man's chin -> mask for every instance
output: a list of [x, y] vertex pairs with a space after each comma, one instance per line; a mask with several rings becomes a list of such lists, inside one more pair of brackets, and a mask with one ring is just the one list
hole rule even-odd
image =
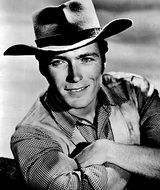
[[70, 105], [70, 108], [73, 109], [83, 109], [87, 107], [87, 105], [83, 105], [77, 104], [79, 105], [75, 104], [77, 105], [73, 104], [75, 105]]
[[73, 101], [69, 103], [70, 108], [73, 109], [71, 108], [76, 109], [84, 109], [88, 107], [91, 103], [90, 101], [79, 100], [77, 101]]
[[68, 107], [72, 108], [79, 109], [87, 107], [87, 103], [85, 103], [85, 102], [81, 100], [82, 101], [77, 100], [79, 101], [72, 100], [74, 101], [70, 101], [66, 103], [70, 106]]

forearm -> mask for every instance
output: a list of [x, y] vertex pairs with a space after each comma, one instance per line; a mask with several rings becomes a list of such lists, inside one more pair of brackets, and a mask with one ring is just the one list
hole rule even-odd
[[60, 155], [57, 158], [50, 152], [42, 156], [33, 163], [28, 163], [28, 172], [26, 173], [26, 177], [28, 182], [33, 188], [50, 189], [75, 190], [82, 189], [86, 189], [103, 190], [101, 189], [112, 190], [118, 188], [119, 190], [123, 190], [127, 183], [129, 179], [130, 175], [129, 173], [115, 166], [115, 167], [109, 165], [105, 167], [104, 165], [93, 165], [88, 167], [80, 168], [73, 159], [70, 159], [65, 155], [61, 153], [57, 153]]
[[[89, 158], [89, 163], [84, 168], [83, 160], [86, 160], [88, 156], [92, 151], [89, 147], [91, 146], [87, 147], [86, 151], [84, 151], [82, 150], [79, 155], [78, 154], [75, 158], [81, 170], [85, 171], [85, 174], [89, 174], [88, 177], [89, 180], [94, 182], [95, 181], [102, 181], [100, 186], [97, 184], [100, 188], [105, 184], [105, 189], [110, 190], [117, 189], [121, 190], [124, 189], [128, 182], [130, 177], [130, 173], [123, 169], [117, 166], [112, 164], [106, 163], [103, 165], [100, 160], [103, 156], [103, 155], [94, 153], [94, 157], [97, 154], [96, 159], [90, 160]], [[92, 177], [92, 179], [94, 175], [94, 180], [89, 178]], [[95, 152], [94, 150], [93, 153]], [[105, 167], [105, 172], [104, 170]], [[98, 179], [97, 177], [98, 175]]]
[[75, 190], [81, 188], [81, 176], [80, 171], [77, 170], [78, 168], [75, 162], [71, 160], [69, 160], [66, 156], [61, 153], [57, 151], [49, 151], [51, 152], [46, 152], [38, 156], [38, 158], [35, 154], [32, 158], [28, 159], [25, 160], [25, 165], [21, 165], [22, 172], [25, 178], [27, 184], [34, 189], [40, 189], [44, 190], [48, 189]]
[[160, 149], [156, 149], [144, 147], [142, 147], [134, 145], [127, 145], [111, 142], [110, 143], [110, 147], [108, 147], [108, 143], [107, 141], [106, 152], [107, 152], [106, 161], [117, 165], [121, 167], [130, 172], [131, 172], [153, 178], [159, 178], [160, 180]]
[[[105, 166], [99, 164], [81, 168], [73, 158], [71, 158], [66, 154], [64, 154], [62, 149], [58, 142], [42, 138], [40, 142], [39, 138], [34, 138], [35, 133], [28, 133], [29, 139], [26, 139], [19, 141], [20, 138], [16, 137], [17, 138], [12, 138], [12, 150], [16, 158], [19, 163], [22, 172], [26, 182], [30, 186], [37, 189], [59, 189], [63, 190], [90, 189], [99, 190], [106, 189], [108, 190], [108, 174]], [[30, 134], [33, 134], [33, 141], [32, 139]], [[40, 135], [37, 137], [41, 137]]]
[[[104, 189], [109, 190], [108, 188], [107, 171], [104, 166], [96, 165], [84, 168], [72, 167], [74, 168], [67, 169], [70, 164], [69, 162], [63, 163], [62, 162], [58, 164], [57, 169], [55, 168], [50, 169], [49, 171], [45, 171], [45, 176], [44, 173], [45, 167], [42, 168], [42, 164], [41, 163], [37, 169], [33, 168], [31, 170], [35, 172], [32, 172], [32, 182], [31, 187], [34, 183], [39, 188], [46, 189], [49, 187], [49, 189], [73, 190], [83, 189], [82, 190], [88, 189], [100, 190]], [[40, 179], [40, 175], [43, 175], [43, 178]], [[43, 184], [47, 185], [45, 186], [47, 187], [43, 188]]]
[[37, 159], [36, 157], [35, 161], [32, 157], [32, 161], [26, 160], [27, 168], [23, 168], [21, 169], [26, 171], [28, 172], [24, 174], [27, 182], [31, 187], [39, 189], [50, 189], [73, 190], [84, 189], [82, 190], [89, 189], [100, 190], [104, 189], [109, 190], [108, 187], [108, 178], [107, 180], [108, 175], [105, 166], [99, 165], [89, 166], [91, 167], [80, 168], [73, 159], [71, 159], [66, 155], [60, 152], [56, 155], [56, 152], [49, 151], [51, 152], [46, 153], [42, 155]]

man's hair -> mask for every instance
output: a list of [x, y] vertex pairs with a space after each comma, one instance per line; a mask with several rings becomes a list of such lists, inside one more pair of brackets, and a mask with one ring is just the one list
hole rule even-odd
[[[45, 75], [43, 76], [47, 77], [47, 63], [49, 64], [51, 58], [53, 58], [53, 55], [46, 53], [47, 52], [43, 53], [42, 52], [40, 53], [35, 55], [35, 56], [39, 63], [39, 69], [42, 75]], [[108, 45], [107, 41], [103, 40], [101, 40], [97, 42], [98, 44], [99, 49], [102, 61], [102, 74], [104, 71], [105, 67], [106, 57], [105, 55], [108, 50]]]
[[106, 55], [105, 55], [108, 51], [108, 45], [107, 41], [103, 40], [99, 40], [101, 41], [98, 41], [98, 45], [101, 57], [102, 61], [102, 73], [103, 73], [105, 69]]

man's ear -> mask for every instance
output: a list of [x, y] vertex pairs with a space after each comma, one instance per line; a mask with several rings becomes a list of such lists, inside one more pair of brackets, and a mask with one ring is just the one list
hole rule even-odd
[[35, 53], [35, 58], [38, 62], [40, 58], [40, 55], [37, 53], [36, 55]]
[[104, 66], [104, 71], [105, 71], [107, 63], [105, 59]]
[[104, 61], [102, 64], [102, 73], [100, 74], [104, 74], [105, 72], [106, 67], [107, 63], [106, 62], [106, 57]]
[[46, 74], [47, 68], [45, 62], [47, 62], [47, 60], [41, 55], [39, 54], [37, 54], [36, 53], [35, 58], [38, 62], [39, 66], [39, 70], [42, 75], [46, 78]]
[[42, 75], [43, 75], [46, 79], [48, 75], [47, 72], [47, 65], [46, 65], [40, 61], [38, 61], [39, 63], [39, 70]]

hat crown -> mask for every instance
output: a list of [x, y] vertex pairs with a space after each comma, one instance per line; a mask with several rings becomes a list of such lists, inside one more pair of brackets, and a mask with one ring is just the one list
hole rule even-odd
[[71, 0], [59, 6], [53, 7], [47, 7], [38, 11], [34, 13], [33, 18], [33, 22], [36, 40], [37, 46], [39, 47], [43, 47], [51, 45], [70, 45], [78, 42], [79, 41], [92, 37], [96, 35], [100, 28], [100, 26], [96, 13], [94, 6], [91, 0]]
[[35, 40], [37, 47], [27, 45], [23, 44], [19, 44], [12, 46], [5, 51], [3, 55], [35, 55], [41, 52], [49, 52], [53, 53], [58, 54], [76, 49], [90, 44], [98, 41], [106, 39], [123, 31], [132, 26], [132, 20], [123, 18], [114, 20], [110, 22], [101, 29], [92, 0], [70, 0], [65, 3], [59, 6], [47, 7], [38, 11], [33, 14], [33, 24], [35, 32]]

